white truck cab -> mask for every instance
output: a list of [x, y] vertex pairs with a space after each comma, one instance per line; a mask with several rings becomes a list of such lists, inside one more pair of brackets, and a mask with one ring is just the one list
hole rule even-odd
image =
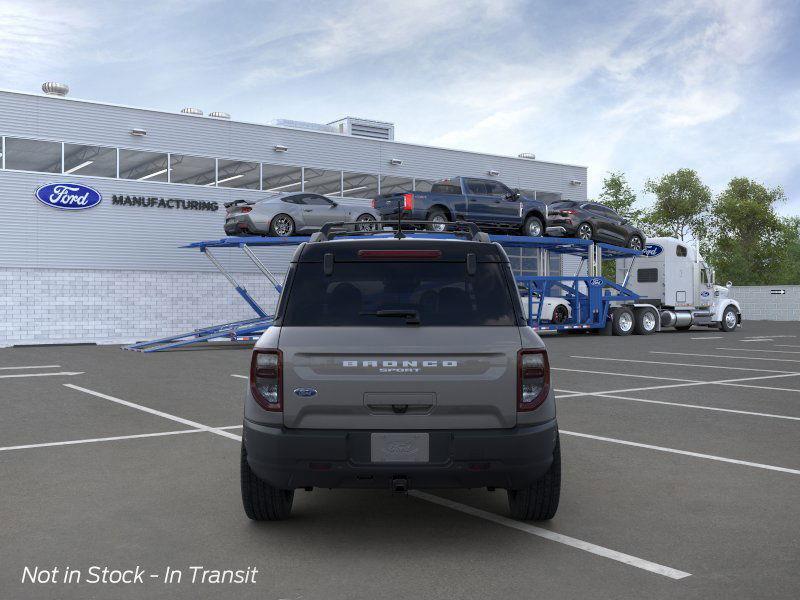
[[616, 280], [640, 296], [639, 303], [652, 305], [659, 310], [661, 327], [673, 327], [679, 330], [688, 330], [692, 325], [717, 327], [725, 331], [733, 331], [741, 322], [741, 312], [739, 303], [729, 297], [730, 283], [725, 286], [715, 285], [713, 269], [706, 264], [696, 249], [674, 237], [649, 238], [641, 256], [617, 260]]

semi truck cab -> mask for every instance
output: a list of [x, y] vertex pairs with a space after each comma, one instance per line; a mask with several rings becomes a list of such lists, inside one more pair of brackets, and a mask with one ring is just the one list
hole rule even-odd
[[688, 330], [692, 325], [718, 327], [725, 331], [731, 331], [741, 324], [741, 312], [739, 304], [730, 297], [730, 283], [726, 286], [715, 285], [714, 271], [702, 258], [696, 249], [676, 238], [649, 238], [641, 257], [617, 259], [616, 280], [640, 296], [639, 303], [655, 306], [659, 310], [661, 327], [673, 327], [680, 330]]

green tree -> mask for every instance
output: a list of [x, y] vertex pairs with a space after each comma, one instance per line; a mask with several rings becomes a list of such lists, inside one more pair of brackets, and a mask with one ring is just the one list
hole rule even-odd
[[682, 240], [695, 239], [703, 239], [707, 233], [706, 220], [712, 197], [710, 189], [704, 185], [694, 170], [683, 168], [673, 173], [666, 174], [657, 180], [647, 180], [644, 191], [655, 196], [655, 203], [644, 215], [643, 222], [648, 229], [657, 235], [677, 237]]
[[800, 248], [797, 219], [783, 219], [775, 212], [775, 203], [785, 201], [784, 191], [779, 187], [770, 189], [745, 177], [731, 179], [725, 190], [716, 197], [711, 208], [711, 235], [709, 239], [710, 248], [707, 257], [716, 270], [719, 282], [730, 280], [739, 285], [764, 285], [797, 282], [798, 268], [796, 263]]
[[625, 218], [631, 221], [634, 225], [639, 226], [642, 218], [642, 211], [634, 206], [637, 200], [636, 196], [626, 179], [624, 172], [608, 172], [603, 184], [603, 188], [599, 198], [599, 202], [612, 209]]

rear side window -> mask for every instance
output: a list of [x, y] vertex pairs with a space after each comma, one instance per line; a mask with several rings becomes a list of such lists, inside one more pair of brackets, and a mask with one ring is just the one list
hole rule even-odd
[[446, 194], [450, 194], [461, 195], [461, 188], [458, 182], [449, 181], [449, 180], [439, 182], [435, 183], [431, 188], [432, 193]]
[[652, 283], [658, 281], [658, 268], [646, 268], [644, 269], [638, 269], [637, 274], [637, 282], [642, 283]]
[[325, 276], [322, 263], [297, 263], [295, 267], [281, 324], [285, 326], [411, 326], [403, 316], [379, 316], [377, 311], [414, 311], [419, 318], [419, 326], [516, 326], [511, 293], [502, 271], [509, 266], [499, 263], [478, 263], [475, 275], [467, 275], [465, 262], [365, 262], [336, 262], [332, 275]]
[[676, 255], [679, 257], [686, 257], [688, 254], [687, 248], [685, 246], [679, 245], [676, 248]]

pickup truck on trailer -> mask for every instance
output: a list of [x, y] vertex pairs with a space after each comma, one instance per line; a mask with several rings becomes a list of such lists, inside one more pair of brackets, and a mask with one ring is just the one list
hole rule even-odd
[[433, 183], [431, 192], [412, 192], [381, 195], [373, 200], [372, 207], [379, 212], [383, 221], [396, 220], [398, 216], [399, 206], [403, 206], [403, 219], [433, 222], [427, 227], [433, 231], [444, 231], [448, 222], [467, 221], [476, 223], [482, 230], [521, 234], [526, 236], [539, 237], [545, 235], [548, 212], [546, 204], [510, 188], [497, 180], [462, 177], [454, 177]]
[[444, 239], [424, 233], [393, 237], [367, 231], [355, 238], [330, 239], [326, 228], [298, 247], [291, 262], [272, 327], [262, 335], [254, 349], [245, 401], [241, 469], [241, 490], [245, 514], [253, 520], [277, 520], [289, 517], [295, 488], [371, 488], [404, 491], [415, 488], [506, 488], [512, 517], [529, 520], [549, 520], [556, 513], [560, 492], [560, 445], [547, 351], [541, 339], [525, 322], [511, 267], [504, 249], [470, 223], [468, 239]]

